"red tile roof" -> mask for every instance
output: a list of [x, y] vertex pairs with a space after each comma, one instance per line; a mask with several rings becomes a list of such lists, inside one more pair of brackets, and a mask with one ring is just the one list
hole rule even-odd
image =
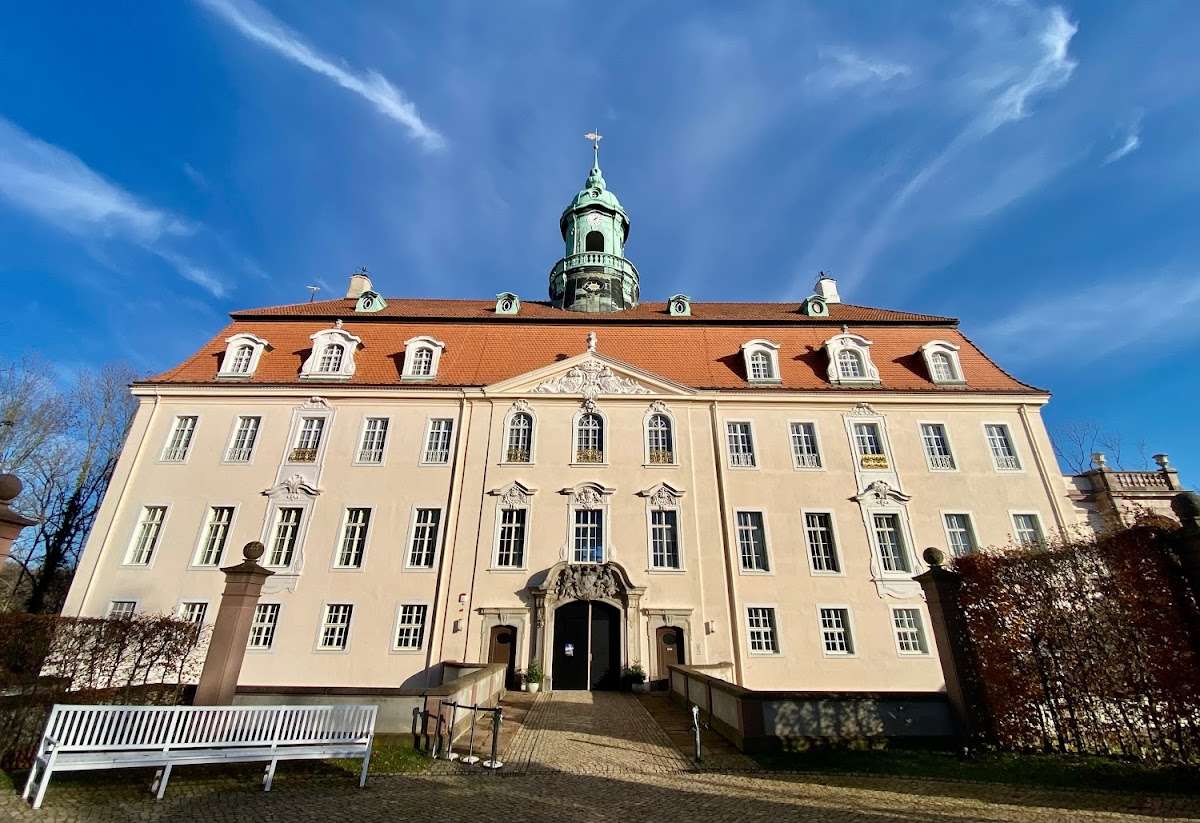
[[[596, 330], [599, 352], [694, 389], [745, 390], [849, 390], [828, 382], [822, 344], [845, 324], [874, 342], [870, 350], [882, 380], [877, 390], [957, 392], [1045, 393], [1008, 375], [958, 331], [955, 319], [841, 304], [830, 305], [830, 318], [812, 318], [798, 312], [798, 304], [758, 303], [692, 303], [692, 317], [670, 317], [661, 303], [643, 304], [634, 309], [610, 314], [569, 313], [540, 302], [523, 302], [517, 316], [496, 315], [492, 302], [459, 300], [389, 300], [386, 310], [372, 314], [355, 314], [353, 300], [346, 299], [232, 312], [233, 322], [179, 366], [144, 382], [196, 384], [215, 383], [227, 336], [248, 331], [271, 343], [248, 384], [297, 384], [300, 369], [311, 348], [310, 336], [342, 318], [348, 331], [362, 339], [351, 386], [399, 386], [405, 340], [418, 335], [431, 335], [446, 344], [436, 379], [418, 386], [471, 387], [491, 385], [586, 351], [586, 333]], [[778, 388], [747, 384], [740, 345], [757, 337], [778, 343], [782, 383]], [[919, 347], [938, 338], [958, 345], [966, 386], [939, 386], [930, 381]]]

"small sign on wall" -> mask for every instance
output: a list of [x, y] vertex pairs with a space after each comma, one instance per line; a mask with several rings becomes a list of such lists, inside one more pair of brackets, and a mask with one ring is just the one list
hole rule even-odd
[[575, 648], [574, 644], [570, 643], [566, 643], [564, 647], [564, 656], [574, 657]]

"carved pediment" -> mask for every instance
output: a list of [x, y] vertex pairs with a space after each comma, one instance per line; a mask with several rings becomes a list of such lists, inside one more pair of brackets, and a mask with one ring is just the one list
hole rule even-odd
[[291, 502], [300, 501], [302, 496], [313, 497], [320, 495], [320, 490], [308, 483], [301, 474], [297, 473], [290, 476], [274, 486], [263, 491], [263, 495], [274, 498], [279, 497]]
[[632, 378], [619, 375], [609, 366], [597, 360], [587, 360], [571, 367], [563, 374], [545, 380], [533, 388], [534, 393], [553, 394], [578, 394], [589, 400], [593, 400], [602, 395], [629, 395], [652, 394], [651, 390]]
[[601, 565], [569, 565], [564, 568], [555, 581], [552, 591], [556, 599], [596, 600], [601, 599], [616, 599], [624, 590], [623, 582], [615, 570], [606, 564]]
[[646, 490], [638, 492], [639, 496], [646, 498], [652, 508], [663, 509], [677, 508], [685, 491], [677, 489], [666, 483], [659, 483]]
[[584, 483], [577, 486], [560, 489], [561, 494], [570, 496], [572, 505], [578, 508], [589, 509], [601, 508], [615, 489], [605, 487], [595, 483]]
[[906, 503], [911, 500], [911, 496], [902, 492], [883, 480], [876, 480], [867, 485], [861, 492], [851, 499], [857, 502], [868, 505], [881, 505], [892, 502], [899, 503]]
[[506, 486], [490, 491], [489, 494], [499, 497], [499, 505], [503, 508], [517, 508], [528, 507], [532, 501], [532, 496], [537, 490], [529, 487], [518, 481], [514, 481]]

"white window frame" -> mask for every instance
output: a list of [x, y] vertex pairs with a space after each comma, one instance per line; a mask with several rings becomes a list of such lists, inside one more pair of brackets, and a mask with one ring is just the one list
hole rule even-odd
[[[685, 492], [665, 483], [658, 483], [644, 491], [637, 493], [646, 500], [646, 510], [645, 515], [647, 542], [647, 574], [683, 574], [686, 570], [683, 531], [684, 520], [682, 502]], [[675, 513], [675, 537], [678, 566], [655, 566], [653, 538], [654, 531], [653, 514], [659, 511], [670, 511]]]
[[[829, 659], [851, 659], [858, 656], [859, 650], [858, 635], [852, 609], [848, 603], [819, 603], [815, 605], [816, 615], [816, 623], [818, 631], [818, 638], [823, 656]], [[844, 612], [844, 631], [846, 636], [848, 649], [846, 652], [830, 651], [825, 643], [824, 628], [822, 620], [822, 610], [840, 610]]]
[[[801, 522], [800, 527], [808, 563], [808, 567], [811, 575], [821, 577], [844, 577], [846, 573], [841, 541], [835, 510], [826, 508], [804, 508], [800, 510]], [[809, 540], [807, 518], [808, 514], [828, 516], [830, 523], [830, 531], [833, 542], [833, 553], [837, 567], [837, 571], [820, 570], [816, 568], [813, 559], [812, 545]]]
[[[1035, 548], [1046, 544], [1048, 538], [1045, 528], [1044, 521], [1040, 512], [1032, 510], [1009, 510], [1009, 519], [1013, 545], [1018, 547]], [[1018, 535], [1018, 528], [1016, 518], [1019, 516], [1033, 517], [1037, 526], [1038, 536], [1037, 540], [1033, 542], [1023, 542]]]
[[[924, 610], [917, 604], [889, 605], [889, 622], [897, 655], [903, 658], [925, 658], [931, 656], [931, 642]], [[911, 611], [916, 613], [917, 619], [916, 630], [918, 634], [921, 649], [917, 651], [906, 651], [901, 647], [899, 629], [896, 624], [896, 615], [897, 611]]]
[[[536, 459], [538, 423], [537, 415], [530, 406], [526, 403], [521, 405], [515, 405], [505, 414], [501, 435], [501, 451], [499, 464], [510, 465], [528, 466], [535, 465]], [[530, 423], [528, 461], [509, 461], [510, 437], [513, 422], [519, 414], [529, 415]]]
[[[833, 385], [877, 385], [881, 382], [879, 373], [870, 355], [871, 340], [849, 332], [844, 332], [825, 341], [823, 345], [827, 355], [827, 377]], [[840, 372], [838, 358], [843, 351], [852, 351], [858, 354], [863, 370], [863, 377], [843, 377]]]
[[[178, 603], [176, 609], [176, 614], [178, 619], [192, 622], [196, 625], [201, 627], [207, 624], [209, 615], [210, 602], [206, 599], [181, 599]], [[202, 605], [204, 608], [200, 621], [193, 621], [189, 620], [186, 614], [186, 607], [193, 605]]]
[[981, 546], [975, 524], [975, 518], [972, 511], [965, 509], [941, 509], [939, 513], [946, 542], [947, 555], [951, 558], [962, 556], [955, 553], [950, 533], [949, 524], [947, 518], [952, 515], [966, 517], [972, 546], [972, 552], [978, 552]]
[[[299, 379], [306, 381], [349, 381], [356, 372], [356, 353], [361, 344], [361, 339], [342, 328], [340, 319], [334, 327], [317, 332], [309, 337], [312, 342], [312, 348], [308, 357], [303, 363]], [[330, 345], [343, 345], [343, 353], [339, 368], [333, 371], [321, 371], [320, 368], [325, 350]]]
[[[817, 422], [812, 419], [788, 419], [787, 424], [788, 447], [791, 453], [794, 470], [807, 472], [822, 471], [826, 469], [825, 453]], [[795, 446], [793, 426], [806, 425], [812, 427], [812, 437], [816, 450], [817, 466], [807, 466], [801, 465]]]
[[[642, 428], [643, 433], [644, 459], [643, 467], [648, 468], [670, 468], [679, 466], [679, 451], [677, 422], [674, 415], [663, 404], [653, 404], [644, 416]], [[652, 462], [651, 457], [650, 432], [650, 423], [656, 416], [662, 416], [666, 421], [669, 428], [670, 448], [670, 462]]]
[[[754, 384], [776, 385], [782, 383], [779, 359], [780, 346], [772, 341], [764, 339], [754, 339], [744, 343], [741, 347], [744, 368], [747, 382]], [[771, 376], [757, 378], [753, 376], [752, 363], [752, 356], [758, 353], [765, 354], [771, 371]]]
[[[446, 528], [446, 514], [442, 504], [432, 503], [430, 504], [416, 504], [411, 507], [408, 530], [404, 547], [404, 569], [416, 572], [435, 572], [438, 566], [444, 544]], [[434, 510], [438, 511], [437, 526], [437, 534], [434, 542], [430, 565], [416, 565], [412, 564], [413, 556], [413, 544], [418, 524], [418, 513], [423, 510]]]
[[[505, 572], [526, 570], [528, 564], [530, 524], [531, 520], [531, 507], [527, 505], [513, 505], [499, 501], [496, 507], [493, 547], [491, 562], [489, 570]], [[524, 520], [520, 550], [521, 564], [500, 564], [502, 531], [505, 525], [503, 521], [505, 512], [524, 512]]]
[[[922, 345], [920, 349], [930, 381], [939, 385], [962, 385], [966, 383], [959, 356], [960, 347], [945, 340], [934, 340]], [[934, 354], [944, 354], [948, 359], [955, 377], [947, 379], [938, 377], [934, 365]]]
[[[772, 548], [772, 543], [768, 519], [765, 509], [759, 508], [740, 507], [733, 509], [732, 521], [734, 538], [733, 549], [737, 554], [736, 559], [739, 574], [746, 576], [773, 576], [775, 572], [775, 563]], [[751, 513], [760, 515], [762, 527], [766, 568], [762, 569], [745, 568], [742, 561], [741, 542], [740, 544], [738, 517], [740, 513]]]
[[[611, 496], [615, 490], [594, 482], [583, 482], [575, 486], [562, 489], [560, 493], [567, 497], [566, 537], [561, 558], [571, 565], [596, 565], [591, 561], [575, 561], [575, 512], [581, 509], [601, 511], [602, 547], [602, 563], [617, 559], [612, 537], [611, 514]], [[581, 497], [593, 495], [584, 494], [585, 490], [593, 491], [599, 502], [596, 506], [579, 503]]]
[[[900, 579], [909, 580], [917, 571], [918, 567], [908, 519], [906, 512], [902, 508], [888, 506], [868, 509], [867, 516], [870, 529], [869, 538], [881, 578]], [[896, 533], [900, 543], [899, 547], [908, 569], [904, 570], [889, 570], [885, 568], [875, 520], [875, 516], [894, 516], [896, 520]]]
[[[592, 467], [609, 465], [610, 445], [610, 428], [607, 416], [597, 407], [593, 406], [589, 408], [582, 408], [573, 415], [571, 430], [570, 459], [569, 465], [575, 467]], [[601, 460], [596, 462], [582, 462], [578, 461], [579, 453], [579, 430], [580, 424], [584, 417], [590, 414], [596, 416], [600, 422], [600, 444]]]
[[[341, 600], [337, 601], [322, 601], [314, 647], [315, 652], [321, 654], [345, 654], [350, 651], [353, 634], [353, 625], [354, 615], [357, 611], [355, 602]], [[331, 606], [349, 606], [350, 610], [345, 628], [345, 644], [340, 647], [332, 647], [323, 645], [323, 640]]]
[[[269, 569], [289, 572], [296, 567], [298, 558], [302, 555], [302, 551], [304, 540], [310, 520], [311, 508], [298, 501], [272, 505], [269, 516], [266, 538], [263, 542], [265, 548], [262, 565]], [[282, 511], [286, 509], [298, 509], [300, 513], [300, 520], [296, 527], [295, 540], [291, 550], [291, 556], [287, 564], [275, 564], [271, 562]]]
[[[490, 491], [487, 495], [496, 497], [491, 559], [488, 571], [498, 572], [520, 572], [527, 569], [530, 546], [530, 536], [533, 522], [532, 513], [533, 496], [537, 490], [526, 486], [519, 481], [514, 481], [504, 486]], [[525, 511], [525, 522], [524, 541], [522, 547], [522, 562], [519, 566], [507, 565], [499, 565], [500, 541], [503, 511], [521, 509]]]
[[[162, 449], [160, 453], [159, 462], [166, 464], [187, 464], [193, 451], [193, 447], [200, 425], [200, 415], [196, 413], [175, 415]], [[192, 423], [185, 442], [182, 446], [183, 454], [178, 457], [171, 457], [172, 446], [180, 429], [181, 421], [191, 419]]]
[[[247, 653], [262, 654], [269, 654], [275, 649], [274, 642], [277, 636], [279, 628], [282, 622], [281, 617], [285, 607], [281, 602], [276, 601], [260, 602], [255, 605], [255, 611], [252, 615], [250, 632], [247, 639]], [[275, 606], [275, 618], [271, 624], [270, 643], [265, 646], [250, 645], [254, 637], [254, 628], [256, 624], [257, 609], [263, 606]]]
[[[430, 618], [433, 611], [433, 605], [427, 601], [411, 601], [407, 602], [397, 602], [389, 646], [390, 652], [396, 654], [423, 654], [428, 642], [430, 633]], [[404, 607], [424, 607], [424, 619], [421, 624], [421, 643], [415, 647], [398, 645], [399, 632]]]
[[[367, 414], [363, 416], [354, 456], [353, 465], [380, 467], [386, 465], [389, 446], [392, 439], [392, 429], [390, 416], [378, 414]], [[380, 459], [376, 461], [362, 459], [369, 425], [372, 420], [384, 420], [383, 442], [380, 448]]]
[[[269, 348], [269, 344], [266, 340], [246, 332], [240, 332], [226, 339], [227, 346], [217, 374], [218, 379], [240, 379], [245, 380], [253, 377], [256, 372], [263, 353]], [[242, 372], [232, 370], [236, 356], [236, 352], [242, 345], [249, 345], [253, 348], [248, 369]]]
[[[445, 343], [429, 336], [420, 335], [406, 340], [401, 377], [402, 382], [427, 382], [435, 380], [439, 374], [440, 360], [445, 348]], [[429, 374], [417, 374], [413, 371], [417, 349], [426, 348], [431, 350], [432, 356]]]
[[[885, 422], [882, 416], [862, 417], [850, 416], [845, 419], [852, 454], [854, 458], [856, 469], [861, 472], [894, 472], [895, 465]], [[859, 425], [869, 425], [875, 427], [880, 453], [865, 454], [860, 447], [857, 429]], [[864, 461], [881, 456], [886, 463], [882, 466], [871, 466], [865, 465]]]
[[[110, 600], [106, 608], [105, 615], [106, 619], [126, 619], [131, 618], [137, 614], [138, 601], [134, 599], [115, 598]], [[127, 614], [123, 614], [118, 617], [114, 617], [115, 607], [119, 604], [124, 604], [126, 603], [130, 604], [130, 609]]]
[[[722, 436], [724, 447], [727, 467], [731, 470], [740, 471], [759, 471], [761, 461], [757, 448], [758, 438], [753, 420], [746, 418], [730, 418], [723, 421], [723, 427]], [[732, 458], [733, 453], [730, 442], [730, 432], [729, 428], [731, 424], [743, 424], [748, 425], [751, 465], [735, 465]]]
[[[152, 568], [159, 556], [164, 534], [171, 515], [171, 506], [165, 502], [148, 502], [137, 507], [134, 523], [121, 566], [129, 568]], [[152, 508], [163, 508], [163, 516], [157, 531], [146, 562], [134, 562], [134, 551], [142, 530], [143, 521], [147, 510]]]
[[[455, 449], [457, 433], [456, 419], [452, 416], [431, 416], [427, 419], [424, 438], [421, 444], [421, 451], [418, 465], [429, 466], [448, 466], [453, 465], [455, 457]], [[448, 421], [450, 426], [449, 435], [446, 451], [447, 459], [443, 461], [432, 461], [427, 459], [430, 455], [431, 438], [433, 434], [434, 425], [435, 421]]]
[[[745, 646], [748, 654], [757, 657], [777, 657], [782, 655], [783, 649], [782, 634], [780, 616], [780, 610], [775, 603], [747, 603], [743, 604], [742, 616], [744, 629]], [[775, 648], [769, 651], [759, 650], [754, 650], [752, 646], [750, 618], [750, 609], [765, 609], [771, 612], [773, 636]]]
[[[1000, 421], [983, 421], [981, 424], [985, 446], [991, 459], [994, 470], [1003, 473], [1023, 473], [1025, 469], [1025, 461], [1021, 456], [1017, 445], [1017, 441], [1013, 434], [1012, 426], [1008, 422]], [[991, 440], [988, 431], [989, 426], [1003, 427], [1007, 441], [1012, 452], [1012, 458], [1018, 464], [1014, 467], [1002, 467], [999, 462], [999, 458], [993, 449]]]
[[[922, 451], [925, 457], [928, 471], [942, 473], [951, 473], [960, 471], [959, 463], [949, 433], [949, 427], [945, 422], [937, 420], [922, 420], [917, 422], [918, 432]], [[931, 455], [925, 435], [925, 426], [935, 426], [940, 427], [950, 465], [949, 467], [935, 465], [933, 455]]]
[[[210, 502], [205, 505], [198, 536], [189, 566], [194, 569], [207, 569], [218, 570], [223, 562], [227, 561], [229, 552], [237, 522], [240, 504], [229, 502]], [[212, 521], [213, 510], [221, 508], [233, 509], [221, 551], [221, 558], [215, 563], [211, 564], [201, 563], [202, 556], [206, 548], [208, 534]]]
[[[235, 414], [225, 449], [222, 455], [222, 463], [230, 465], [252, 465], [258, 450], [258, 445], [261, 438], [263, 427], [263, 416], [259, 414]], [[255, 430], [254, 437], [251, 443], [247, 460], [235, 460], [231, 459], [241, 426], [241, 422], [248, 419], [258, 419]]]
[[[360, 572], [364, 571], [370, 547], [370, 542], [376, 528], [375, 507], [352, 505], [343, 507], [340, 525], [331, 558], [331, 570], [338, 572]], [[356, 510], [364, 510], [368, 513], [360, 560], [357, 565], [342, 565], [341, 556], [346, 534], [351, 509]]]

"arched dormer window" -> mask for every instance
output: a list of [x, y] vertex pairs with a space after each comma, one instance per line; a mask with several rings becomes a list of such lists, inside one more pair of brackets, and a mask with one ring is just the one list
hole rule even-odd
[[441, 357], [445, 344], [431, 337], [425, 336], [418, 336], [405, 341], [406, 346], [401, 377], [405, 381], [414, 381], [431, 380], [437, 377]]
[[877, 385], [880, 381], [879, 373], [870, 356], [871, 341], [859, 335], [853, 334], [843, 327], [843, 332], [831, 338], [823, 344], [828, 358], [827, 374], [831, 383], [842, 385]]
[[533, 426], [533, 416], [527, 411], [517, 411], [511, 415], [508, 423], [505, 462], [514, 463], [532, 463]]
[[946, 341], [936, 340], [921, 346], [921, 352], [926, 364], [929, 375], [933, 382], [937, 384], [961, 384], [965, 382], [958, 355], [959, 347]]
[[645, 420], [646, 450], [646, 464], [667, 466], [676, 465], [676, 455], [674, 447], [674, 435], [673, 420], [664, 403], [656, 401], [651, 404]]
[[778, 358], [779, 345], [767, 340], [757, 339], [743, 344], [742, 349], [747, 380], [752, 383], [777, 383], [781, 382]]
[[332, 328], [317, 332], [309, 337], [313, 342], [312, 350], [302, 367], [301, 378], [315, 380], [349, 380], [355, 372], [355, 352], [361, 344], [361, 339], [353, 335], [343, 328], [340, 318]]
[[246, 333], [238, 333], [226, 339], [227, 348], [221, 362], [217, 377], [226, 378], [245, 378], [254, 374], [262, 354], [268, 347], [267, 341], [252, 334]]
[[605, 464], [605, 442], [604, 419], [597, 411], [584, 411], [577, 416], [575, 426], [575, 435], [574, 464]]
[[593, 230], [587, 233], [585, 239], [585, 251], [594, 252], [605, 252], [604, 238], [602, 232]]

